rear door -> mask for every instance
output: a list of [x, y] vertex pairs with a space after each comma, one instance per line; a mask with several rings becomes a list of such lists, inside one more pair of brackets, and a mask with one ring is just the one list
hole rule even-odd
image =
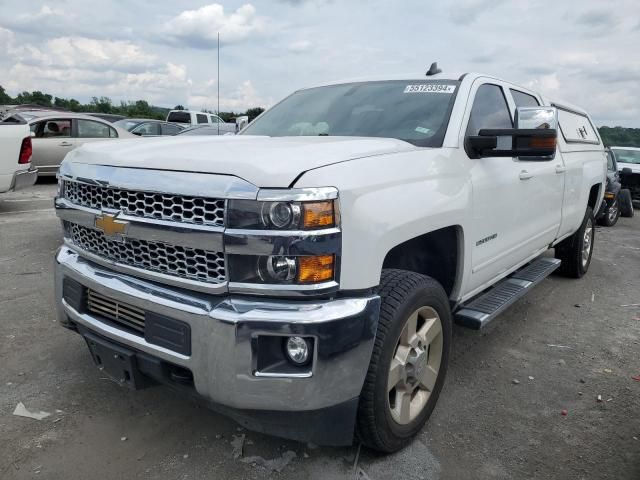
[[72, 120], [68, 118], [52, 118], [31, 123], [30, 127], [33, 135], [32, 142], [33, 151], [32, 158], [32, 164], [39, 169], [39, 175], [54, 175], [57, 171], [59, 166], [66, 154], [74, 148], [76, 143], [72, 135]]

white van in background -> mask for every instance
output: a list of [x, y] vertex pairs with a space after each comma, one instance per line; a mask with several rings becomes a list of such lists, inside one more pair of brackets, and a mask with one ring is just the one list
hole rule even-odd
[[236, 133], [239, 129], [236, 123], [225, 123], [218, 115], [211, 113], [199, 111], [181, 110], [171, 110], [167, 116], [166, 121], [185, 125], [196, 125], [203, 124], [218, 125], [221, 135], [229, 133]]

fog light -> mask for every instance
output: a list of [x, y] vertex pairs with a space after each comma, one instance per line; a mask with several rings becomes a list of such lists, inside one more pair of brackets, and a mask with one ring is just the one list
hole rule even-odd
[[311, 355], [311, 350], [309, 342], [303, 338], [295, 336], [296, 337], [289, 337], [286, 342], [285, 350], [289, 359], [296, 365], [305, 365], [309, 360]]

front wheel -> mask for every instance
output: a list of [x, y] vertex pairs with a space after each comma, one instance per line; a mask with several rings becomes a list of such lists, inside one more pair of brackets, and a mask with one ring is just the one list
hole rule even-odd
[[561, 275], [573, 278], [581, 278], [588, 270], [592, 258], [595, 235], [594, 221], [593, 212], [591, 207], [587, 207], [583, 221], [578, 230], [571, 236], [559, 243], [555, 248], [555, 257], [561, 260], [561, 264], [558, 271]]
[[362, 443], [371, 448], [386, 453], [396, 451], [406, 445], [421, 430], [434, 408], [444, 382], [450, 352], [452, 321], [448, 298], [440, 284], [430, 277], [401, 270], [383, 270], [379, 292], [381, 299], [380, 317], [372, 357], [360, 398], [357, 423], [357, 434]]

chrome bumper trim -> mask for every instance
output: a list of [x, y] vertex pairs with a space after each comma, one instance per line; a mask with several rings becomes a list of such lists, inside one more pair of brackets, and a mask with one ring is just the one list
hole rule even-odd
[[250, 255], [288, 255], [292, 256], [307, 255], [340, 254], [341, 246], [341, 232], [339, 228], [330, 228], [322, 230], [302, 231], [275, 231], [227, 229], [224, 234], [225, 253], [229, 254]]
[[[193, 373], [195, 389], [202, 396], [216, 403], [242, 409], [293, 411], [317, 410], [351, 400], [359, 395], [367, 372], [376, 332], [380, 300], [378, 296], [297, 302], [272, 300], [258, 301], [226, 296], [217, 297], [161, 286], [104, 269], [87, 261], [72, 250], [62, 246], [56, 257], [56, 297], [61, 324], [66, 322], [67, 318], [107, 338], [172, 363], [186, 367]], [[192, 353], [189, 357], [146, 342], [143, 338], [115, 328], [86, 313], [77, 312], [62, 299], [62, 285], [65, 275], [102, 295], [144, 310], [158, 313], [188, 323], [191, 329]], [[311, 376], [307, 378], [259, 376], [255, 375], [253, 345], [259, 335], [307, 335], [315, 338], [318, 345]]]
[[338, 190], [333, 187], [319, 187], [315, 188], [304, 188], [282, 189], [260, 189], [257, 196], [257, 200], [262, 201], [306, 201], [329, 200], [338, 198]]
[[38, 174], [38, 170], [34, 168], [29, 169], [24, 171], [17, 172], [14, 176], [10, 190], [15, 191], [30, 187], [30, 186], [34, 185], [37, 180]]

